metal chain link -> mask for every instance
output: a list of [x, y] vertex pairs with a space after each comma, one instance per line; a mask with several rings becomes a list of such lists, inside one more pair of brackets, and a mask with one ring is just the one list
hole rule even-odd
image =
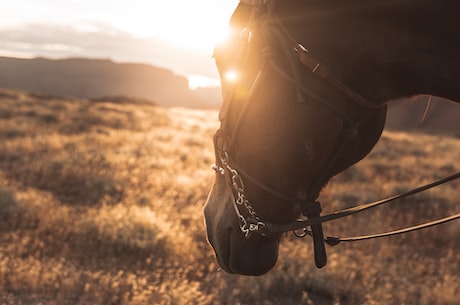
[[[257, 214], [247, 198], [245, 194], [245, 187], [241, 176], [238, 171], [230, 166], [228, 162], [228, 155], [224, 150], [223, 155], [225, 156], [221, 156], [221, 161], [224, 168], [217, 165], [216, 164], [212, 165], [212, 169], [221, 175], [225, 175], [225, 167], [230, 174], [231, 183], [235, 199], [232, 203], [233, 205], [239, 220], [239, 226], [245, 238], [250, 238], [251, 233], [256, 232], [262, 236], [266, 236], [264, 229], [266, 225]], [[243, 207], [250, 216], [245, 218], [240, 211], [240, 207]]]

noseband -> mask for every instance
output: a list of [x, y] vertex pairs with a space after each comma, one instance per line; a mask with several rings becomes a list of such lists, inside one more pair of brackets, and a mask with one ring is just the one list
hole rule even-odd
[[[277, 64], [273, 57], [270, 45], [259, 52], [264, 61], [252, 84], [232, 132], [222, 126], [216, 133], [214, 137], [214, 144], [216, 156], [216, 163], [211, 167], [220, 175], [225, 176], [231, 187], [234, 197], [232, 203], [239, 222], [239, 227], [245, 238], [249, 238], [254, 233], [264, 236], [268, 236], [272, 234], [293, 231], [299, 238], [309, 234], [313, 237], [316, 267], [320, 268], [326, 265], [327, 257], [324, 243], [335, 245], [342, 241], [352, 240], [323, 236], [322, 223], [328, 221], [355, 214], [373, 207], [401, 198], [406, 197], [444, 183], [460, 178], [460, 173], [451, 176], [402, 194], [327, 215], [320, 217], [321, 209], [320, 203], [316, 200], [323, 184], [327, 182], [327, 174], [333, 167], [351, 139], [356, 138], [358, 128], [367, 117], [357, 120], [353, 120], [332, 103], [316, 95], [302, 83], [302, 66], [324, 81], [348, 100], [372, 113], [387, 105], [375, 105], [348, 87], [332, 75], [326, 67], [318, 60], [302, 45], [295, 40], [272, 11], [276, 0], [271, 3], [264, 3], [253, 6], [250, 24], [257, 23], [261, 32], [266, 40], [277, 43], [288, 64], [289, 69], [287, 72]], [[238, 165], [231, 157], [231, 152], [242, 121], [253, 97], [267, 73], [267, 69], [271, 69], [288, 82], [294, 85], [297, 91], [297, 98], [299, 103], [309, 102], [317, 102], [340, 118], [343, 122], [343, 136], [330, 160], [323, 175], [317, 178], [314, 184], [309, 196], [306, 200], [281, 193], [271, 187], [264, 184]], [[246, 195], [243, 179], [247, 180], [265, 192], [281, 200], [300, 204], [302, 208], [302, 213], [307, 219], [285, 224], [277, 224], [265, 221], [258, 215]], [[460, 213], [437, 221], [414, 227], [393, 234], [399, 234], [408, 231], [415, 230], [460, 218]], [[224, 94], [224, 103], [219, 117], [223, 123], [226, 119], [228, 110], [231, 104], [233, 94]], [[243, 28], [242, 35], [248, 45], [251, 38], [251, 31]], [[368, 239], [368, 235], [359, 239]], [[271, 1], [255, 1], [259, 3]]]

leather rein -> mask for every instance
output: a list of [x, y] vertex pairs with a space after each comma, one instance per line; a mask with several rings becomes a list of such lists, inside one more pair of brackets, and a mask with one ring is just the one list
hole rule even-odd
[[[255, 78], [232, 133], [228, 135], [223, 127], [218, 130], [214, 138], [214, 144], [216, 155], [216, 163], [212, 167], [217, 173], [227, 177], [231, 186], [234, 197], [233, 206], [239, 221], [240, 230], [246, 238], [250, 238], [252, 232], [265, 236], [272, 234], [293, 231], [297, 237], [313, 236], [316, 267], [320, 268], [326, 265], [327, 259], [324, 243], [334, 246], [340, 243], [389, 236], [414, 231], [452, 221], [460, 218], [460, 213], [423, 224], [385, 233], [345, 238], [323, 236], [322, 223], [346, 217], [403, 198], [416, 194], [460, 178], [460, 172], [450, 176], [416, 188], [403, 193], [372, 202], [362, 204], [326, 215], [320, 216], [321, 210], [320, 203], [316, 201], [323, 183], [327, 182], [325, 175], [318, 178], [313, 188], [312, 195], [307, 200], [286, 195], [262, 183], [238, 165], [229, 153], [234, 143], [241, 121], [245, 117], [245, 112], [254, 94], [258, 90], [268, 68], [272, 69], [286, 80], [295, 86], [299, 103], [304, 101], [305, 96], [323, 105], [342, 119], [344, 123], [343, 138], [324, 173], [332, 168], [346, 146], [349, 140], [357, 136], [357, 128], [363, 120], [354, 121], [328, 101], [317, 97], [302, 83], [299, 74], [299, 63], [311, 72], [326, 82], [339, 93], [355, 104], [371, 111], [379, 109], [387, 105], [375, 105], [348, 87], [332, 75], [326, 67], [318, 60], [302, 45], [293, 38], [277, 17], [262, 5], [265, 9], [263, 14], [256, 13], [258, 18], [262, 18], [261, 28], [278, 42], [287, 42], [281, 50], [288, 59], [291, 73], [286, 72], [274, 63], [269, 50], [264, 50], [266, 59]], [[243, 178], [248, 180], [262, 190], [282, 200], [300, 203], [307, 220], [300, 220], [286, 224], [278, 224], [265, 221], [259, 217], [246, 196]], [[231, 100], [225, 102], [225, 98], [222, 113], [227, 111]], [[225, 121], [226, 113], [220, 114], [221, 121]], [[261, 9], [259, 5], [252, 9]], [[250, 39], [246, 31], [245, 36]]]

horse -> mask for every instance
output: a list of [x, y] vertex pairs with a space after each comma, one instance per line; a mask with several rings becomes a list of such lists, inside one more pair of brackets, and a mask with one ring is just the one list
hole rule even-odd
[[213, 167], [216, 172], [215, 179], [204, 207], [205, 222], [208, 240], [214, 250], [219, 265], [225, 272], [246, 275], [262, 275], [272, 269], [277, 262], [279, 246], [283, 232], [292, 229], [300, 216], [312, 220], [311, 228], [314, 244], [316, 266], [320, 268], [328, 264], [321, 224], [313, 222], [320, 217], [321, 207], [317, 199], [322, 189], [332, 177], [364, 158], [380, 138], [385, 121], [388, 101], [423, 94], [460, 101], [459, 71], [460, 67], [460, 20], [456, 14], [460, 9], [460, 2], [452, 0], [247, 0], [239, 3], [230, 19], [228, 39], [216, 46], [214, 55], [222, 83], [223, 102], [219, 115], [222, 124], [214, 137], [216, 163]]

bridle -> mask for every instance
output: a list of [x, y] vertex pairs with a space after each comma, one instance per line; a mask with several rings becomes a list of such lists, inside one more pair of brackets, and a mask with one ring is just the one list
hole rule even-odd
[[[231, 97], [224, 101], [224, 105], [220, 115], [222, 125], [213, 138], [216, 156], [216, 163], [211, 167], [220, 175], [225, 176], [231, 186], [234, 197], [232, 203], [239, 222], [239, 227], [245, 238], [249, 238], [254, 233], [264, 236], [268, 236], [272, 234], [293, 231], [299, 238], [309, 235], [313, 237], [316, 267], [320, 268], [326, 265], [327, 259], [324, 242], [330, 245], [336, 245], [341, 242], [367, 239], [399, 234], [421, 229], [454, 220], [460, 218], [460, 213], [420, 225], [385, 233], [347, 238], [324, 237], [322, 229], [322, 223], [352, 215], [377, 206], [427, 190], [434, 187], [460, 178], [460, 173], [455, 174], [404, 193], [373, 202], [361, 204], [354, 207], [322, 216], [320, 203], [316, 199], [319, 195], [320, 189], [327, 179], [326, 174], [334, 165], [347, 146], [349, 140], [357, 137], [357, 129], [367, 117], [356, 120], [352, 119], [330, 102], [316, 95], [307, 87], [303, 84], [300, 69], [303, 67], [327, 83], [349, 101], [371, 112], [381, 109], [387, 105], [375, 105], [348, 87], [332, 75], [326, 67], [318, 60], [302, 45], [295, 40], [272, 11], [276, 1], [260, 1], [253, 6], [252, 21], [256, 18], [260, 21], [260, 29], [264, 36], [274, 40], [281, 46], [281, 50], [287, 61], [290, 69], [288, 73], [278, 66], [272, 57], [270, 47], [260, 51], [265, 61], [255, 77], [240, 113], [234, 126], [234, 130], [230, 132], [223, 127], [226, 119], [226, 113], [232, 102]], [[290, 196], [279, 192], [255, 178], [231, 158], [230, 152], [234, 144], [239, 128], [255, 92], [259, 89], [268, 68], [296, 87], [299, 104], [305, 102], [305, 96], [309, 97], [309, 101], [317, 102], [342, 119], [344, 128], [342, 132], [344, 136], [335, 150], [323, 175], [317, 178], [309, 198], [305, 199]], [[302, 207], [302, 213], [307, 219], [284, 224], [278, 224], [265, 221], [257, 213], [250, 202], [245, 192], [244, 178], [265, 192], [281, 200], [299, 203]], [[244, 29], [244, 37], [249, 40], [252, 36], [247, 34], [248, 29]]]

